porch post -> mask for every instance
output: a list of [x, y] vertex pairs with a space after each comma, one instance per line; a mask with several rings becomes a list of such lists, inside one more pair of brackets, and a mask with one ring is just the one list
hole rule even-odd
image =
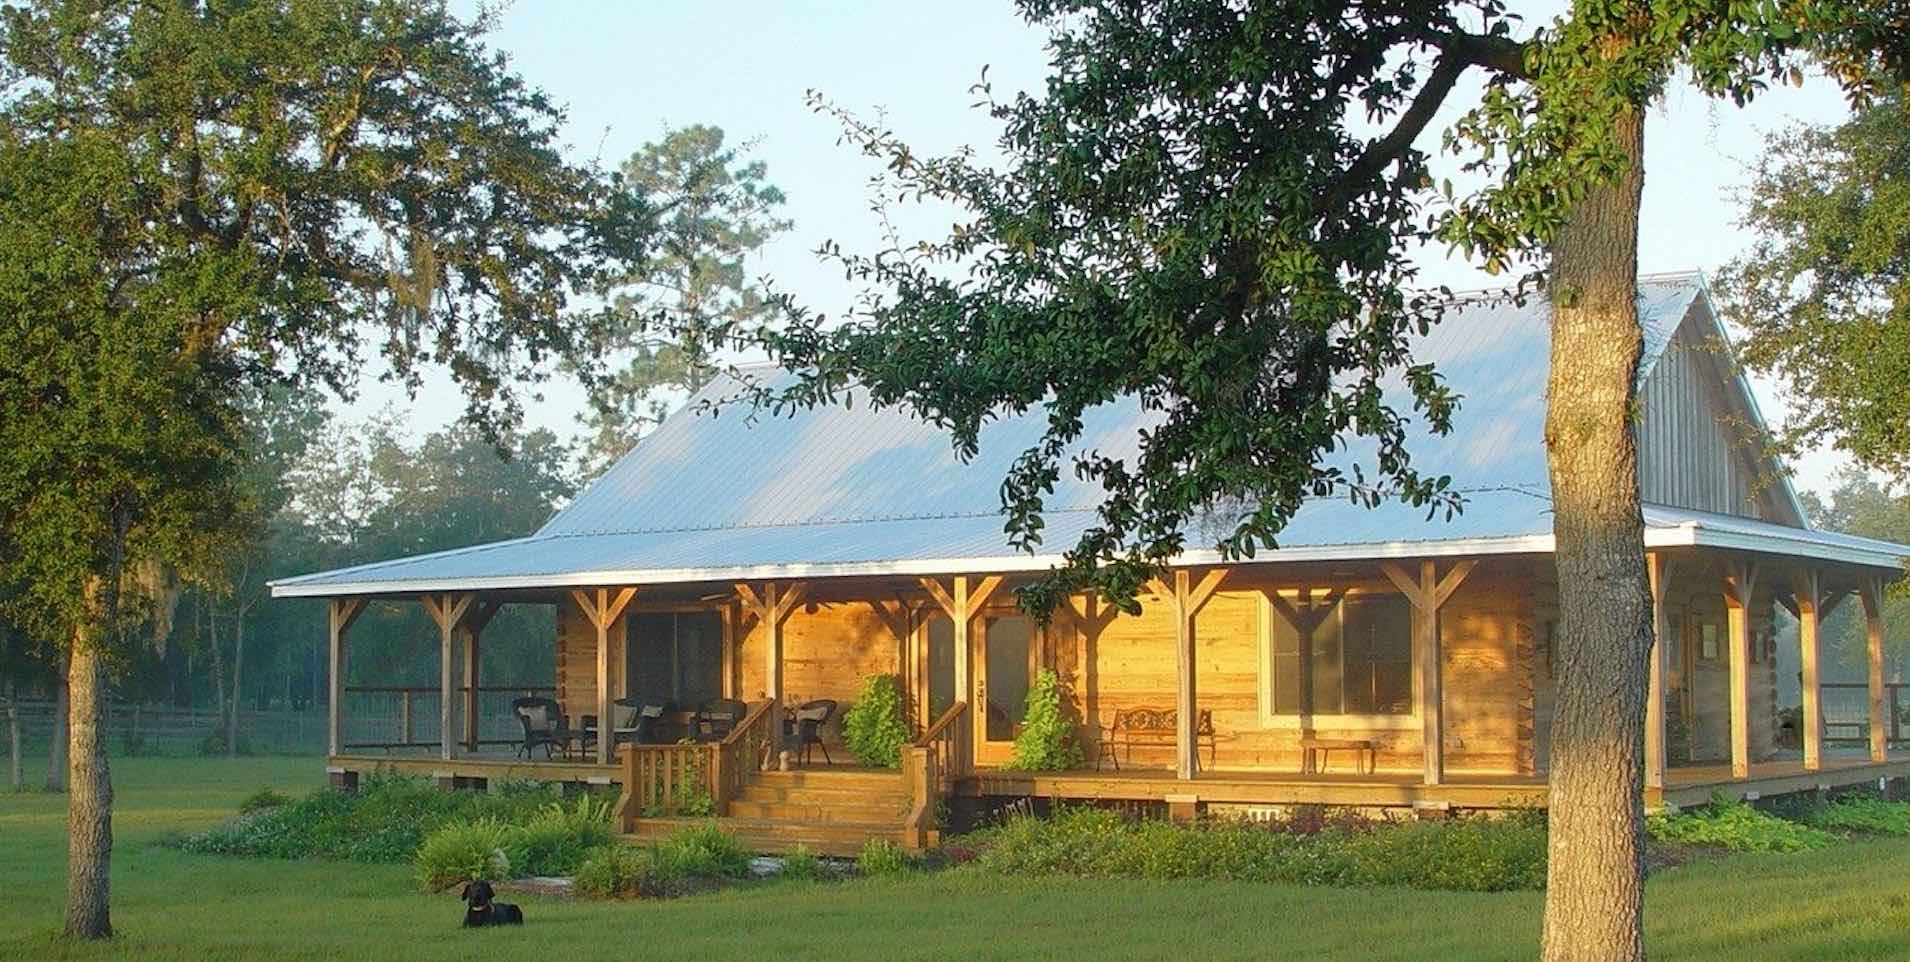
[[1730, 734], [1733, 779], [1747, 779], [1750, 774], [1749, 711], [1749, 611], [1754, 594], [1757, 571], [1756, 564], [1727, 560], [1724, 564], [1723, 594], [1727, 612], [1729, 655]]
[[1171, 587], [1159, 578], [1154, 581], [1155, 590], [1167, 595], [1175, 607], [1177, 631], [1176, 773], [1179, 779], [1192, 780], [1198, 772], [1198, 683], [1196, 667], [1196, 617], [1218, 588], [1228, 569], [1216, 568], [1208, 571], [1198, 584], [1193, 583], [1189, 572], [1184, 569], [1175, 570]]
[[1819, 623], [1822, 594], [1820, 576], [1815, 569], [1805, 568], [1794, 573], [1792, 579], [1794, 612], [1799, 622], [1801, 677], [1801, 721], [1804, 770], [1815, 772], [1821, 769], [1822, 714], [1821, 710], [1819, 666]]
[[479, 604], [463, 626], [464, 642], [462, 654], [464, 690], [463, 725], [464, 744], [469, 752], [478, 752], [480, 740], [479, 700], [480, 674], [480, 635], [502, 605], [497, 601]]
[[784, 667], [781, 625], [806, 594], [806, 584], [799, 582], [783, 585], [770, 581], [762, 583], [760, 593], [748, 583], [737, 583], [734, 587], [744, 606], [755, 615], [765, 630], [766, 652], [765, 695], [771, 703], [767, 719], [769, 749], [773, 758], [780, 753], [782, 745], [782, 711]]
[[341, 712], [347, 656], [346, 634], [352, 624], [362, 612], [366, 604], [364, 599], [331, 599], [329, 605], [328, 738], [329, 754], [335, 756], [341, 753]]
[[598, 764], [607, 765], [612, 761], [614, 739], [609, 678], [610, 628], [621, 616], [636, 593], [636, 587], [625, 587], [612, 593], [613, 589], [573, 590], [570, 595], [596, 630], [596, 679], [597, 758]]
[[1647, 552], [1646, 557], [1653, 611], [1653, 639], [1649, 654], [1648, 685], [1644, 739], [1645, 784], [1648, 789], [1662, 789], [1665, 783], [1666, 767], [1666, 730], [1664, 692], [1666, 657], [1667, 616], [1664, 602], [1668, 585], [1668, 576], [1660, 552]]
[[1882, 580], [1875, 578], [1865, 578], [1859, 589], [1866, 625], [1867, 645], [1870, 758], [1875, 762], [1887, 761], [1888, 720], [1884, 679], [1882, 601]]
[[1417, 579], [1398, 564], [1382, 564], [1382, 571], [1406, 597], [1414, 610], [1414, 657], [1415, 687], [1420, 699], [1425, 785], [1443, 784], [1443, 711], [1442, 650], [1439, 611], [1476, 566], [1476, 561], [1461, 561], [1442, 577], [1438, 576], [1436, 563], [1430, 559], [1421, 561]]
[[474, 599], [470, 594], [423, 595], [420, 601], [440, 629], [440, 666], [441, 672], [440, 725], [439, 731], [441, 759], [448, 761], [454, 757], [455, 678], [457, 666], [454, 656], [454, 638], [460, 623], [468, 612]]
[[978, 729], [985, 735], [986, 718], [986, 691], [977, 692], [971, 687], [972, 661], [970, 624], [1005, 580], [1000, 576], [986, 576], [972, 583], [968, 575], [960, 575], [952, 578], [948, 587], [935, 578], [921, 578], [920, 583], [925, 591], [949, 618], [953, 629], [955, 700], [969, 705], [970, 737], [967, 743], [972, 746], [977, 739], [975, 734]]

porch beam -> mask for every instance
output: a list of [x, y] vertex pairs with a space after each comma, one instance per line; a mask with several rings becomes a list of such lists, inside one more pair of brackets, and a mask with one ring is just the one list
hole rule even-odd
[[1816, 569], [1804, 568], [1792, 573], [1792, 611], [1798, 618], [1801, 674], [1801, 720], [1804, 769], [1814, 773], [1821, 769], [1822, 723], [1819, 666], [1819, 626], [1822, 595], [1821, 577]]
[[1414, 608], [1414, 653], [1415, 689], [1419, 693], [1424, 757], [1424, 782], [1428, 785], [1442, 785], [1444, 778], [1443, 744], [1444, 740], [1442, 662], [1440, 610], [1476, 567], [1476, 560], [1459, 561], [1441, 577], [1435, 561], [1428, 559], [1420, 562], [1417, 579], [1403, 566], [1389, 562], [1381, 565], [1382, 571]]
[[1883, 641], [1884, 637], [1883, 610], [1883, 580], [1875, 578], [1866, 578], [1858, 587], [1865, 620], [1867, 644], [1868, 715], [1870, 757], [1873, 762], [1886, 762], [1888, 753], [1888, 723], [1884, 677]]
[[341, 753], [341, 708], [345, 685], [345, 670], [348, 652], [346, 634], [365, 608], [366, 600], [359, 598], [331, 599], [328, 605], [329, 637], [328, 703], [328, 738], [329, 754], [335, 756]]
[[1733, 779], [1748, 779], [1750, 772], [1749, 707], [1749, 661], [1750, 657], [1749, 616], [1758, 574], [1757, 564], [1738, 560], [1727, 560], [1721, 564], [1723, 572], [1723, 594], [1727, 611], [1729, 658], [1730, 737]]
[[1647, 570], [1652, 606], [1652, 641], [1649, 652], [1648, 679], [1644, 737], [1645, 782], [1647, 789], [1663, 790], [1666, 773], [1666, 731], [1665, 688], [1668, 624], [1665, 602], [1670, 576], [1661, 553], [1653, 551], [1646, 554]]

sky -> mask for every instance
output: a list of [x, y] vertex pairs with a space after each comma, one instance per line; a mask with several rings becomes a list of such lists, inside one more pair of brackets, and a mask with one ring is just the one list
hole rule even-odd
[[[804, 98], [812, 90], [865, 118], [879, 116], [919, 153], [940, 154], [968, 144], [989, 160], [997, 130], [970, 90], [986, 65], [996, 98], [1039, 89], [1045, 75], [1044, 34], [1021, 21], [1007, 0], [916, 3], [870, 0], [648, 0], [639, 4], [588, 0], [524, 0], [505, 10], [491, 42], [510, 55], [515, 70], [569, 109], [565, 138], [572, 158], [612, 166], [672, 126], [713, 123], [735, 141], [752, 141], [773, 182], [786, 192], [793, 229], [767, 246], [751, 268], [814, 309], [839, 316], [857, 290], [812, 253], [826, 239], [853, 251], [874, 251], [881, 243], [867, 188], [875, 163], [839, 142], [836, 121], [811, 111]], [[1672, 88], [1649, 116], [1640, 264], [1643, 272], [1715, 270], [1744, 248], [1734, 195], [1760, 151], [1763, 135], [1795, 121], [1834, 122], [1847, 112], [1835, 85], [1813, 77], [1802, 88], [1775, 88], [1743, 110], [1684, 87]], [[408, 414], [414, 433], [436, 430], [458, 416], [463, 406], [447, 379], [433, 378], [415, 400], [368, 377], [357, 402], [341, 407], [351, 417], [391, 405]], [[526, 411], [529, 425], [572, 435], [586, 398], [575, 385], [552, 382]], [[1494, 280], [1437, 249], [1420, 260], [1425, 280], [1464, 289], [1492, 286]], [[1840, 459], [1822, 451], [1796, 464], [1799, 487], [1824, 489]], [[905, 236], [932, 236], [943, 223], [932, 211], [903, 211], [897, 224]], [[1785, 409], [1781, 391], [1759, 382], [1760, 402], [1774, 419]], [[1547, 11], [1515, 2], [1532, 19]]]

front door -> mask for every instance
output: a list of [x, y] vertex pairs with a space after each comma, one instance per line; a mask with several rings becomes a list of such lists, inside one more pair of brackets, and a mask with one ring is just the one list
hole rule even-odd
[[976, 762], [994, 766], [1009, 761], [1013, 753], [1013, 743], [1024, 716], [1038, 650], [1036, 628], [1025, 615], [1005, 612], [978, 617], [972, 642], [974, 653], [974, 738]]

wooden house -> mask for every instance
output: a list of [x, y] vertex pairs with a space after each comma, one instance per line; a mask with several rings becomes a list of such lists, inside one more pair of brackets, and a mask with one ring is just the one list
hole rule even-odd
[[[1338, 499], [1309, 503], [1272, 549], [1245, 563], [1193, 547], [1143, 597], [1136, 617], [1082, 595], [1042, 626], [1013, 608], [1011, 588], [1059, 559], [1011, 551], [1003, 538], [997, 486], [1011, 460], [1041, 434], [1039, 415], [994, 421], [972, 463], [957, 461], [944, 434], [900, 412], [855, 404], [780, 417], [686, 406], [532, 537], [282, 580], [274, 594], [331, 599], [331, 770], [341, 782], [382, 766], [432, 773], [454, 785], [520, 775], [620, 785], [626, 831], [660, 831], [688, 812], [712, 811], [763, 849], [802, 842], [819, 851], [849, 851], [873, 835], [927, 844], [949, 800], [1035, 796], [1162, 805], [1176, 813], [1304, 804], [1460, 809], [1544, 803], [1554, 672], [1550, 650], [1556, 593], [1543, 423], [1549, 327], [1546, 306], [1479, 298], [1455, 310], [1416, 347], [1466, 399], [1449, 436], [1417, 441], [1421, 470], [1452, 475], [1467, 504], [1452, 520], [1396, 504], [1368, 510]], [[1882, 680], [1879, 594], [1910, 548], [1811, 529], [1782, 469], [1765, 454], [1762, 419], [1697, 275], [1648, 277], [1639, 296], [1647, 337], [1638, 428], [1647, 556], [1657, 609], [1646, 753], [1648, 806], [1869, 783], [1910, 773], [1910, 759], [1891, 754], [1897, 690]], [[748, 714], [713, 742], [564, 744], [568, 758], [516, 758], [519, 727], [503, 701], [526, 692], [477, 677], [477, 654], [489, 616], [506, 603], [554, 611], [555, 690], [567, 732], [587, 717], [614, 719], [628, 696], [671, 701], [658, 732], [717, 697], [745, 701]], [[353, 705], [398, 691], [345, 685], [350, 623], [367, 603], [422, 603], [439, 625], [439, 687], [405, 692], [399, 733], [353, 737]], [[829, 698], [846, 707], [872, 675], [899, 679], [914, 735], [899, 772], [791, 761], [779, 717], [797, 703]], [[1019, 773], [1008, 765], [1032, 677], [1052, 668], [1068, 690], [1087, 761], [1079, 771]], [[1818, 677], [1816, 622], [1836, 603], [1861, 604], [1869, 626], [1869, 677], [1837, 681]], [[1060, 551], [1093, 521], [1099, 489], [1064, 479], [1048, 503], [1046, 550]], [[1091, 411], [1082, 447], [1131, 453], [1149, 416], [1135, 403]], [[1802, 716], [1777, 711], [1777, 645], [1802, 649]], [[1826, 744], [1826, 714], [1839, 715], [1856, 745]], [[841, 763], [840, 729], [823, 725], [824, 749]]]

